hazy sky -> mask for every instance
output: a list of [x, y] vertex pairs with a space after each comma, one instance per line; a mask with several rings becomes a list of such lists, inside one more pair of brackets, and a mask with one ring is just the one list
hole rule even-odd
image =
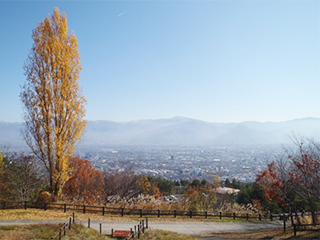
[[1, 111], [0, 121], [23, 121], [19, 93], [25, 80], [23, 65], [32, 46], [32, 29], [57, 7], [67, 14], [69, 29], [74, 31], [78, 39], [83, 69], [79, 81], [88, 102], [86, 120], [102, 120], [125, 121], [144, 119], [170, 118], [176, 116], [183, 116], [212, 122], [271, 121], [279, 121], [307, 117], [320, 117], [320, 1], [259, 1], [224, 1], [129, 1], [0, 1], [0, 79], [1, 83], [0, 104]]

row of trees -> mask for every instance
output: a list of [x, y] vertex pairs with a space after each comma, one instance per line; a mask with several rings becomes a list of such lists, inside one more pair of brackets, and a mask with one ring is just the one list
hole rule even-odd
[[[213, 186], [205, 181], [199, 184], [200, 180], [196, 179], [191, 182], [185, 180], [177, 181], [172, 181], [158, 177], [136, 175], [133, 171], [124, 171], [112, 173], [107, 173], [93, 168], [89, 160], [83, 160], [78, 157], [73, 157], [68, 160], [70, 169], [68, 179], [61, 190], [60, 200], [76, 203], [83, 203], [102, 204], [113, 203], [125, 199], [127, 201], [142, 194], [159, 198], [164, 195], [174, 194], [184, 192], [188, 194], [194, 203], [198, 201], [198, 196], [204, 192], [209, 195], [213, 195], [212, 188]], [[5, 154], [4, 158], [0, 152], [0, 200], [13, 201], [55, 201], [54, 195], [50, 190], [50, 184], [46, 175], [48, 174], [45, 170], [39, 163], [35, 156], [31, 155], [17, 154]]]
[[[197, 210], [212, 210], [217, 209], [222, 203], [238, 203], [242, 205], [253, 204], [260, 207], [259, 210], [267, 209], [273, 212], [281, 211], [275, 202], [272, 204], [267, 201], [263, 194], [262, 188], [253, 183], [244, 184], [234, 179], [231, 181], [227, 180], [222, 183], [217, 175], [213, 182], [198, 179], [173, 181], [159, 177], [137, 175], [132, 171], [124, 171], [112, 173], [107, 173], [93, 168], [91, 164], [88, 160], [83, 160], [78, 157], [74, 157], [69, 159], [70, 172], [70, 176], [63, 188], [61, 192], [60, 201], [78, 204], [109, 204], [119, 206], [125, 206], [140, 195], [151, 196], [155, 199], [162, 199], [161, 202], [165, 204], [176, 204], [174, 207], [178, 209]], [[45, 175], [47, 174], [34, 157], [21, 154], [5, 154], [5, 158], [0, 158], [0, 200], [23, 201], [55, 201], [54, 197], [50, 190], [50, 185]], [[228, 195], [220, 196], [216, 194], [216, 188], [224, 185], [227, 187], [237, 188], [241, 189], [240, 193], [236, 195]], [[178, 196], [178, 202], [166, 202], [166, 199], [170, 199], [172, 195]], [[161, 196], [168, 196], [163, 200]]]
[[[107, 173], [93, 168], [89, 160], [83, 160], [78, 157], [70, 157], [69, 162], [69, 177], [61, 191], [61, 200], [76, 203], [106, 204], [122, 201], [129, 201], [141, 194], [158, 198], [162, 196], [175, 195], [184, 196], [186, 207], [192, 210], [212, 210], [216, 208], [222, 203], [237, 203], [241, 205], [254, 205], [259, 211], [278, 212], [295, 212], [304, 210], [312, 212], [313, 219], [316, 223], [316, 213], [320, 205], [319, 198], [320, 192], [319, 153], [320, 149], [318, 142], [305, 140], [298, 144], [296, 149], [289, 149], [286, 156], [278, 158], [270, 163], [267, 170], [258, 173], [256, 182], [244, 184], [234, 179], [221, 182], [218, 175], [212, 183], [205, 180], [195, 179], [191, 181], [185, 180], [172, 181], [159, 177], [137, 175], [132, 171], [126, 171], [111, 173]], [[0, 155], [0, 200], [39, 201], [48, 201], [55, 200], [53, 195], [50, 191], [50, 185], [46, 176], [47, 172], [41, 166], [34, 156], [26, 156], [22, 154], [5, 154], [5, 156]], [[215, 189], [222, 186], [240, 189], [240, 193], [221, 196], [217, 196]]]

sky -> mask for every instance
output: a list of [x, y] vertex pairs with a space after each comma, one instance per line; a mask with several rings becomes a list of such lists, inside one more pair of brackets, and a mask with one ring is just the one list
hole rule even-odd
[[247, 0], [185, 1], [181, 0], [131, 1], [9, 1], [0, 0], [0, 81], [1, 85], [0, 100], [0, 121], [19, 122], [23, 121], [23, 108], [19, 96], [21, 88], [25, 81], [23, 66], [32, 46], [32, 31], [56, 6], [67, 15], [69, 30], [73, 30], [78, 39], [82, 68], [79, 83], [87, 100], [86, 111], [86, 120], [106, 120], [124, 122], [145, 119], [171, 118], [177, 116], [192, 118], [210, 122], [281, 121], [307, 117], [320, 117], [320, 2], [309, 0], [290, 1], [286, 0]]

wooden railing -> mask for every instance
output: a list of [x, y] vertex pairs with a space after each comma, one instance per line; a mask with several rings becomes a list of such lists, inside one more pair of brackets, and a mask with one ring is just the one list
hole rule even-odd
[[253, 219], [262, 220], [275, 220], [280, 218], [279, 214], [242, 213], [227, 212], [223, 213], [222, 212], [206, 211], [195, 211], [173, 210], [164, 210], [158, 209], [156, 210], [144, 209], [116, 208], [104, 206], [77, 205], [57, 203], [35, 202], [28, 202], [24, 201], [20, 202], [12, 202], [2, 201], [0, 204], [0, 209], [24, 209], [31, 208], [42, 209], [46, 210], [51, 209], [60, 210], [65, 212], [67, 211], [80, 212], [84, 214], [89, 213], [99, 213], [102, 215], [108, 214], [125, 216], [126, 215], [137, 215], [141, 217], [146, 216], [155, 216], [159, 217], [163, 216], [167, 217], [171, 216], [175, 218], [178, 216], [183, 217], [187, 217], [194, 218], [192, 217], [210, 218], [225, 219], [223, 218], [234, 219], [244, 219], [249, 220]]
[[120, 238], [124, 238], [127, 240], [132, 240], [136, 238], [140, 239], [141, 235], [145, 232], [146, 229], [148, 229], [148, 219], [147, 216], [145, 221], [143, 220], [139, 222], [139, 224], [134, 226], [134, 227], [127, 231], [120, 230], [115, 230], [115, 232], [112, 228], [111, 232], [111, 236], [114, 237]]
[[[56, 239], [61, 240], [62, 236], [63, 233], [63, 236], [66, 236], [66, 232], [67, 228], [68, 230], [72, 230], [71, 229], [72, 222], [70, 217], [69, 220], [65, 222], [59, 230], [59, 231], [55, 236], [51, 237], [51, 240], [52, 240]], [[73, 222], [74, 224], [74, 219]]]
[[297, 232], [308, 231], [320, 231], [319, 227], [316, 226], [320, 226], [320, 224], [295, 224], [293, 225], [294, 231], [294, 236], [296, 236]]

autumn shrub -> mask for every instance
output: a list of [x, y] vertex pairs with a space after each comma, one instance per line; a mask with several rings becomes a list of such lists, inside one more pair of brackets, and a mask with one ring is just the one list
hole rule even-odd
[[85, 203], [88, 204], [100, 204], [100, 200], [104, 198], [104, 191], [105, 187], [103, 173], [100, 171], [93, 168], [89, 160], [83, 160], [78, 157], [70, 158], [69, 165], [71, 175], [69, 179], [64, 186], [63, 191], [63, 200], [71, 202], [75, 204]]

